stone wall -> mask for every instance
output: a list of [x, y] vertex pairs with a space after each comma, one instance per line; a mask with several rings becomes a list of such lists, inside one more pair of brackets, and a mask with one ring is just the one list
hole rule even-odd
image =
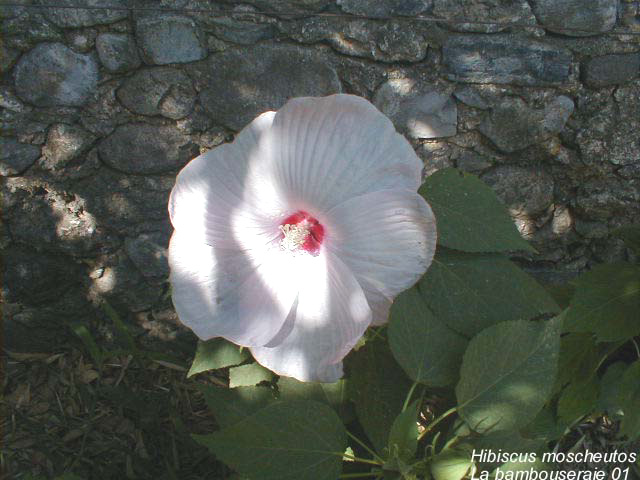
[[[110, 5], [135, 9], [84, 10], [0, 6], [2, 24], [0, 105], [1, 113], [2, 236], [5, 343], [10, 349], [46, 349], [68, 339], [70, 323], [88, 323], [106, 343], [112, 334], [95, 303], [105, 298], [147, 338], [191, 338], [179, 328], [168, 295], [166, 249], [171, 230], [165, 206], [177, 171], [195, 155], [226, 141], [260, 112], [280, 107], [289, 97], [347, 92], [370, 98], [410, 139], [429, 173], [449, 165], [480, 175], [508, 205], [522, 233], [530, 239], [541, 254], [520, 259], [527, 268], [559, 277], [588, 268], [589, 264], [628, 258], [631, 254], [610, 234], [616, 227], [640, 219], [640, 8], [638, 0], [247, 0], [240, 2], [109, 0]], [[95, 0], [58, 0], [57, 5], [105, 5]], [[444, 22], [415, 19], [415, 15], [448, 19]]]

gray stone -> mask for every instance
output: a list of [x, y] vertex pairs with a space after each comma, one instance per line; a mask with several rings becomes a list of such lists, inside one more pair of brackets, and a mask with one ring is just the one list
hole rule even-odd
[[40, 147], [34, 145], [19, 143], [15, 138], [0, 137], [0, 175], [5, 176], [14, 175], [18, 175], [22, 173], [26, 170], [37, 160], [40, 155]]
[[82, 53], [87, 53], [94, 48], [97, 35], [96, 29], [83, 29], [81, 30], [71, 30], [66, 32], [67, 43], [76, 51]]
[[188, 76], [180, 70], [170, 67], [156, 67], [141, 70], [129, 77], [116, 93], [117, 97], [124, 106], [133, 112], [144, 115], [161, 115], [173, 119], [181, 119], [188, 115], [193, 109], [196, 98], [196, 93]]
[[21, 99], [39, 106], [80, 106], [86, 103], [97, 88], [98, 72], [97, 64], [93, 56], [76, 53], [64, 45], [57, 43], [39, 45], [29, 52], [21, 57], [15, 69], [16, 91]]
[[588, 221], [582, 220], [578, 218], [575, 222], [575, 228], [577, 232], [581, 235], [586, 238], [593, 239], [606, 238], [608, 235], [608, 228], [606, 223], [602, 222]]
[[563, 128], [574, 109], [572, 100], [564, 96], [558, 96], [550, 102], [541, 110], [530, 109], [522, 100], [515, 98], [507, 98], [492, 110], [479, 127], [480, 131], [486, 136], [503, 152], [511, 153], [524, 149], [560, 132]]
[[483, 110], [488, 109], [490, 104], [486, 101], [483, 97], [476, 89], [470, 86], [459, 88], [454, 91], [453, 94], [459, 101], [469, 106]]
[[611, 177], [609, 178], [594, 178], [583, 183], [578, 190], [575, 200], [575, 206], [580, 216], [590, 220], [607, 221], [612, 218], [624, 215], [630, 218], [637, 218], [640, 214], [640, 180], [636, 179], [628, 180]]
[[615, 26], [617, 10], [617, 0], [591, 0], [586, 2], [582, 0], [531, 0], [532, 8], [540, 23], [548, 30], [566, 35], [579, 37], [593, 35], [611, 30]]
[[49, 130], [46, 144], [42, 151], [42, 158], [39, 165], [48, 170], [55, 170], [65, 167], [72, 160], [88, 150], [94, 141], [96, 137], [77, 125], [59, 124], [54, 124]]
[[344, 12], [357, 15], [361, 15], [370, 17], [385, 18], [395, 16], [409, 16], [423, 14], [432, 7], [432, 0], [337, 0], [337, 3]]
[[190, 160], [199, 154], [199, 148], [191, 139], [172, 126], [158, 126], [140, 123], [120, 126], [110, 135], [99, 143], [98, 149], [99, 155], [103, 162], [116, 169], [123, 172], [137, 174], [153, 174], [176, 170], [183, 166]]
[[491, 162], [484, 157], [474, 152], [465, 151], [457, 158], [456, 167], [460, 170], [476, 174], [478, 174], [486, 170], [492, 166]]
[[589, 59], [584, 65], [582, 69], [582, 79], [588, 86], [597, 88], [612, 85], [620, 84], [628, 82], [640, 74], [640, 53], [634, 54], [614, 54], [601, 56]]
[[[75, 6], [79, 5], [99, 8], [84, 9], [80, 8], [76, 9], [70, 8], [49, 8], [43, 9], [49, 19], [59, 26], [64, 27], [70, 27], [74, 28], [113, 23], [128, 17], [127, 4], [126, 0], [109, 0], [106, 2], [103, 0], [84, 0], [80, 1], [72, 0], [57, 0], [56, 4], [61, 7]], [[113, 9], [109, 10], [102, 7], [115, 7], [120, 10]], [[47, 0], [38, 0], [42, 3], [48, 3]]]
[[96, 40], [96, 49], [101, 62], [107, 70], [116, 73], [120, 73], [135, 69], [139, 67], [141, 62], [133, 36], [128, 34], [101, 33]]
[[164, 278], [168, 277], [169, 269], [167, 258], [167, 248], [169, 241], [169, 237], [162, 233], [144, 233], [135, 238], [127, 238], [125, 241], [125, 250], [127, 254], [143, 276], [147, 278]]
[[[472, 19], [481, 23], [447, 23], [446, 27], [460, 32], [495, 33], [508, 28], [497, 24], [513, 23], [535, 25], [536, 20], [526, 0], [450, 0], [434, 0], [433, 15], [437, 17], [452, 21], [460, 19]], [[496, 22], [494, 24], [485, 22]]]
[[80, 257], [97, 254], [102, 251], [112, 249], [117, 241], [100, 227], [91, 211], [91, 199], [78, 196], [73, 193], [48, 184], [25, 180], [24, 182], [10, 185], [8, 195], [13, 197], [13, 205], [8, 214], [8, 224], [14, 241], [44, 251], [57, 252]]
[[20, 52], [7, 46], [4, 42], [0, 42], [0, 73], [4, 74], [9, 71], [14, 64], [18, 57]]
[[138, 19], [136, 25], [136, 36], [143, 54], [143, 59], [150, 64], [156, 64], [187, 63], [200, 60], [206, 57], [207, 51], [202, 40], [202, 36], [196, 24], [191, 18], [174, 15], [160, 15]]
[[551, 229], [554, 235], [559, 236], [563, 236], [568, 234], [572, 231], [574, 223], [574, 219], [571, 210], [567, 206], [561, 205], [557, 205], [554, 210], [552, 219], [551, 224]]
[[539, 42], [511, 35], [498, 34], [493, 36], [479, 35], [460, 35], [448, 37], [442, 48], [443, 63], [448, 72], [448, 78], [455, 81], [477, 83], [503, 83], [528, 86], [547, 86], [561, 84], [568, 81], [572, 56], [568, 50]]
[[244, 0], [242, 3], [254, 6], [260, 11], [279, 13], [285, 14], [285, 19], [290, 19], [292, 14], [314, 13], [322, 11], [328, 6], [334, 3], [334, 0]]
[[197, 64], [187, 67], [196, 84], [196, 88], [200, 91], [199, 98], [206, 111], [218, 122], [233, 130], [240, 130], [263, 111], [279, 109], [289, 98], [300, 96], [323, 96], [342, 91], [336, 72], [327, 56], [318, 51], [294, 46], [274, 44], [228, 50]]
[[338, 17], [311, 17], [300, 21], [287, 22], [282, 25], [283, 32], [295, 40], [304, 43], [326, 42], [335, 50], [346, 55], [368, 58], [384, 62], [395, 62], [400, 61], [415, 62], [423, 60], [427, 54], [428, 42], [415, 25], [408, 25], [406, 20], [391, 20], [382, 23], [365, 19], [354, 19]]
[[[584, 127], [578, 131], [577, 140], [583, 162], [598, 169], [603, 169], [606, 165], [627, 166], [640, 165], [640, 115], [640, 83], [632, 82], [626, 85], [617, 88], [612, 99], [610, 95], [604, 91], [601, 99], [597, 93], [588, 93], [584, 98], [584, 102], [578, 113], [584, 119]], [[601, 174], [606, 176], [610, 170], [605, 169]]]
[[457, 130], [457, 108], [454, 100], [448, 95], [409, 79], [388, 80], [376, 93], [374, 100], [375, 105], [392, 120], [399, 130], [405, 132], [412, 138], [421, 139], [446, 137], [455, 135]]
[[250, 21], [243, 21], [228, 17], [218, 17], [207, 20], [205, 30], [220, 39], [226, 41], [243, 45], [249, 45], [254, 44], [260, 41], [273, 38], [277, 31], [274, 25], [257, 23]]
[[547, 209], [553, 201], [554, 182], [552, 177], [540, 168], [532, 168], [509, 165], [501, 165], [484, 174], [481, 178], [492, 188], [507, 207], [512, 215], [518, 217], [527, 217], [539, 215]]
[[19, 113], [23, 112], [28, 109], [25, 106], [9, 88], [5, 86], [0, 86], [0, 107], [9, 110], [13, 112]]
[[40, 42], [54, 42], [63, 40], [63, 35], [57, 27], [41, 15], [33, 12], [27, 11], [2, 23], [2, 31], [3, 39], [9, 40], [12, 45], [21, 50], [25, 50]]

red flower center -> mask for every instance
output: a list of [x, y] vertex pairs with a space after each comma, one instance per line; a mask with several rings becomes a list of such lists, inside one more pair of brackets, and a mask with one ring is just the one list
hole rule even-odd
[[314, 256], [318, 255], [324, 236], [324, 227], [313, 217], [304, 211], [300, 210], [291, 215], [284, 220], [279, 227], [282, 233], [280, 240], [280, 244], [282, 249], [293, 251], [303, 250]]

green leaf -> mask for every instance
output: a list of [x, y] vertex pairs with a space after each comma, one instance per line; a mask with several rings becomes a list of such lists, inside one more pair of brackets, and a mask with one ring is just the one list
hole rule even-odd
[[640, 437], [640, 359], [629, 366], [622, 376], [619, 387], [618, 394], [618, 400], [624, 413], [620, 426], [620, 433], [627, 436], [629, 440], [633, 441]]
[[612, 232], [613, 235], [623, 240], [626, 246], [632, 250], [636, 255], [640, 255], [640, 223], [632, 225], [621, 227]]
[[557, 379], [556, 384], [555, 391], [559, 391], [567, 384], [572, 381], [587, 381], [595, 374], [601, 359], [594, 339], [591, 334], [577, 333], [571, 333], [561, 337]]
[[568, 384], [561, 393], [557, 407], [559, 420], [566, 424], [570, 424], [579, 418], [583, 416], [591, 413], [595, 410], [599, 393], [599, 385], [594, 377], [587, 381], [575, 381]]
[[[523, 461], [518, 461], [508, 462], [498, 467], [492, 472], [492, 476], [497, 479], [498, 478], [504, 479], [509, 478], [532, 478], [531, 474], [525, 473], [524, 472], [529, 472], [533, 471], [537, 472], [548, 471], [550, 467], [540, 459], [536, 458], [533, 462]], [[518, 472], [523, 472], [523, 473], [518, 476]]]
[[557, 317], [547, 322], [514, 321], [505, 322], [489, 327], [471, 340], [463, 359], [460, 380], [456, 388], [460, 414], [473, 430], [480, 432], [514, 430], [524, 426], [530, 422], [550, 397], [556, 374], [558, 359], [560, 322]]
[[443, 169], [428, 177], [419, 192], [430, 204], [436, 217], [438, 229], [438, 244], [450, 248], [470, 252], [497, 252], [515, 250], [535, 251], [520, 235], [506, 209], [492, 189], [474, 175], [460, 172], [454, 169]]
[[447, 449], [434, 456], [431, 461], [431, 472], [435, 480], [459, 480], [466, 476], [473, 463], [470, 452], [462, 449]]
[[78, 336], [84, 345], [93, 360], [98, 368], [102, 368], [103, 358], [103, 352], [99, 348], [96, 343], [93, 337], [85, 325], [79, 324], [72, 324], [71, 327], [74, 334]]
[[397, 415], [402, 409], [406, 395], [410, 388], [411, 384], [400, 367], [396, 363], [386, 343], [378, 339], [373, 339], [357, 352], [353, 352], [346, 358], [346, 362], [350, 376], [348, 387], [349, 396], [355, 405], [356, 414], [365, 432], [373, 444], [377, 452], [382, 454], [387, 444], [389, 433]]
[[622, 408], [620, 404], [620, 399], [619, 390], [622, 378], [628, 366], [625, 362], [616, 362], [609, 366], [601, 379], [600, 388], [600, 396], [598, 402], [598, 407], [601, 411], [605, 412], [610, 416], [618, 417], [622, 412]]
[[527, 425], [521, 430], [523, 435], [528, 438], [535, 440], [540, 440], [546, 442], [559, 439], [564, 434], [565, 428], [564, 424], [559, 424], [555, 416], [554, 409], [549, 405], [547, 405], [538, 413], [531, 423]]
[[557, 313], [559, 309], [555, 302], [538, 283], [501, 254], [474, 254], [446, 251], [440, 251], [435, 257], [431, 267], [419, 283], [419, 289], [431, 310], [439, 320], [445, 323], [452, 329], [466, 336], [470, 337], [489, 326], [500, 322], [518, 319], [530, 319], [545, 313]]
[[280, 377], [277, 384], [279, 393], [279, 399], [288, 401], [301, 400], [314, 400], [328, 405], [338, 412], [345, 423], [349, 420], [353, 420], [353, 411], [348, 401], [347, 384], [347, 380], [343, 379], [334, 383], [324, 383], [302, 382], [290, 377]]
[[199, 387], [203, 394], [207, 405], [215, 417], [218, 424], [222, 427], [227, 427], [235, 424], [245, 419], [269, 404], [275, 401], [273, 391], [269, 388], [257, 386], [245, 387], [238, 387], [233, 389], [229, 389], [222, 387], [207, 386]]
[[453, 383], [457, 380], [459, 369], [464, 351], [468, 342], [466, 338], [451, 329], [430, 312], [417, 286], [406, 291], [396, 298], [391, 308], [388, 330], [389, 344], [395, 358], [410, 378], [416, 381], [432, 386], [445, 386]]
[[565, 326], [566, 331], [594, 332], [600, 341], [610, 341], [625, 340], [640, 334], [640, 323], [637, 319], [640, 311], [640, 267], [628, 264], [621, 263], [600, 265], [579, 277], [576, 282], [576, 291], [566, 315]]
[[229, 373], [229, 384], [230, 388], [234, 388], [244, 386], [252, 386], [264, 381], [270, 381], [273, 377], [273, 373], [256, 362], [249, 364], [230, 368]]
[[511, 453], [523, 453], [538, 452], [544, 445], [544, 441], [539, 439], [526, 438], [518, 431], [498, 431], [496, 432], [491, 432], [475, 438], [471, 441], [477, 453], [483, 450], [489, 450], [495, 452], [500, 450]]
[[187, 376], [187, 378], [199, 373], [209, 370], [223, 368], [231, 366], [238, 365], [243, 362], [249, 357], [246, 350], [241, 351], [239, 347], [222, 338], [215, 338], [208, 341], [199, 341], [197, 347], [195, 357]]
[[346, 433], [343, 424], [332, 409], [321, 403], [310, 401], [303, 402], [276, 402], [260, 410], [253, 415], [223, 430], [207, 435], [193, 435], [194, 439], [211, 450], [217, 458], [240, 473], [249, 477], [264, 480], [335, 480], [341, 473], [342, 454], [347, 446]]
[[416, 400], [397, 416], [392, 425], [389, 435], [388, 443], [390, 455], [407, 462], [413, 458], [416, 452], [419, 432], [417, 423], [418, 411], [420, 400]]

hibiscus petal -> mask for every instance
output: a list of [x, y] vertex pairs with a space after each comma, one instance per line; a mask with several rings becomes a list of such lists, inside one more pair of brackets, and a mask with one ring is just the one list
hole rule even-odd
[[265, 345], [280, 331], [298, 294], [298, 286], [295, 280], [285, 273], [294, 270], [292, 257], [275, 248], [267, 255], [262, 255], [262, 262], [256, 266], [255, 260], [243, 252], [224, 251], [219, 253], [214, 247], [202, 243], [187, 232], [176, 230], [171, 239], [169, 249], [169, 258], [171, 270], [172, 298], [181, 322], [194, 331], [199, 338], [206, 339], [221, 336], [235, 343], [246, 346]]
[[[259, 146], [260, 140], [271, 125], [276, 112], [268, 112], [259, 116], [238, 135], [233, 143], [222, 145], [195, 158], [180, 171], [171, 194], [169, 204], [170, 217], [174, 228], [183, 232], [189, 231], [193, 239], [221, 248], [242, 249], [251, 248], [272, 240], [277, 230], [277, 223], [272, 218], [281, 216], [286, 207], [282, 202], [283, 195], [263, 180], [249, 178], [248, 172], [252, 163], [260, 162], [271, 154]], [[257, 239], [257, 244], [246, 245], [245, 239]]]
[[296, 308], [289, 320], [294, 323], [289, 332], [278, 345], [251, 348], [253, 356], [259, 363], [281, 375], [293, 377], [301, 381], [315, 381], [330, 382], [338, 380], [342, 374], [341, 360], [348, 353], [365, 331], [371, 320], [371, 312], [364, 293], [354, 276], [340, 259], [329, 252], [325, 252], [317, 257], [308, 256], [298, 257], [300, 291], [298, 295]]
[[350, 199], [329, 211], [326, 215], [331, 225], [327, 230], [326, 247], [331, 250], [349, 267], [360, 283], [374, 311], [374, 323], [378, 325], [386, 322], [391, 299], [417, 282], [430, 265], [435, 251], [437, 234], [434, 216], [426, 201], [414, 191], [388, 190], [368, 194]]
[[298, 205], [301, 209], [310, 208], [316, 211], [325, 211], [355, 196], [374, 191], [402, 188], [415, 191], [419, 187], [422, 164], [405, 138], [397, 133], [392, 123], [369, 102], [357, 96], [340, 94], [322, 98], [297, 98], [291, 100], [276, 113], [271, 130], [263, 138], [264, 146], [274, 152], [270, 160], [262, 163], [260, 175], [271, 179], [287, 196], [290, 204]]

